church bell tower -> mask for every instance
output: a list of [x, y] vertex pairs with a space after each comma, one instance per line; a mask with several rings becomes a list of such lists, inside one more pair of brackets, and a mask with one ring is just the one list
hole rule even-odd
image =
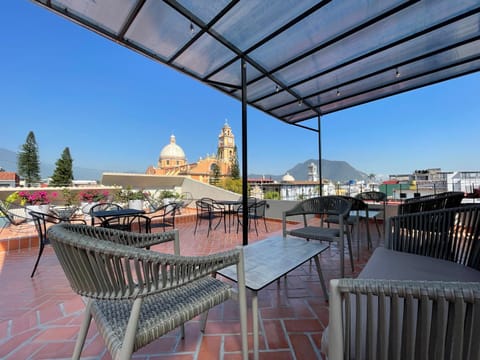
[[218, 137], [218, 148], [217, 153], [219, 161], [231, 164], [231, 163], [235, 157], [235, 143], [234, 136], [230, 127], [226, 121]]

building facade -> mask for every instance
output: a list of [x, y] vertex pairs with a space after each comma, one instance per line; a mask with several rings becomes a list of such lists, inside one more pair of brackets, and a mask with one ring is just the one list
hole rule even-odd
[[169, 144], [162, 149], [156, 166], [151, 166], [146, 170], [146, 174], [159, 175], [180, 175], [187, 176], [205, 183], [214, 183], [220, 179], [231, 176], [232, 167], [236, 160], [237, 155], [236, 153], [235, 138], [231, 128], [226, 122], [218, 135], [217, 155], [208, 155], [204, 158], [200, 158], [197, 162], [189, 163], [183, 150], [176, 142], [175, 136], [171, 135]]

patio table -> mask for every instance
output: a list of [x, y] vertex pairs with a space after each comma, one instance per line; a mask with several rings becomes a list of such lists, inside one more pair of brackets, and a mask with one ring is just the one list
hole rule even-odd
[[92, 221], [92, 225], [94, 223], [93, 219], [96, 218], [94, 217], [99, 218], [101, 224], [108, 220], [110, 220], [114, 218], [120, 218], [125, 217], [145, 214], [145, 211], [143, 210], [127, 208], [126, 209], [112, 210], [103, 210], [91, 212]]
[[[253, 292], [252, 303], [253, 325], [254, 359], [258, 359], [259, 342], [258, 337], [258, 303], [257, 292], [273, 282], [279, 279], [309, 260], [314, 258], [317, 271], [325, 298], [329, 299], [320, 265], [318, 255], [327, 249], [330, 246], [316, 241], [307, 241], [303, 239], [287, 237], [274, 236], [243, 247], [245, 268], [245, 275], [246, 287]], [[233, 281], [237, 281], [236, 266], [230, 266], [217, 272], [219, 274]]]
[[241, 205], [243, 201], [239, 200], [216, 200], [215, 203], [224, 207], [224, 221], [226, 221], [228, 216], [228, 232], [230, 233], [231, 229], [232, 215], [236, 212], [235, 208]]

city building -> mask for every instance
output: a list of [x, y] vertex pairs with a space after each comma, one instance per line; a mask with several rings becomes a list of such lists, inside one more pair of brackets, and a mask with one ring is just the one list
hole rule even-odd
[[156, 167], [151, 166], [146, 170], [146, 174], [153, 175], [165, 175], [176, 176], [180, 175], [187, 176], [205, 183], [214, 183], [223, 178], [230, 176], [237, 157], [234, 134], [226, 121], [218, 137], [217, 155], [208, 155], [193, 163], [188, 163], [184, 150], [177, 144], [175, 136], [171, 135], [169, 143], [161, 150], [157, 165]]
[[20, 179], [17, 173], [14, 172], [0, 171], [0, 187], [16, 187], [20, 185]]

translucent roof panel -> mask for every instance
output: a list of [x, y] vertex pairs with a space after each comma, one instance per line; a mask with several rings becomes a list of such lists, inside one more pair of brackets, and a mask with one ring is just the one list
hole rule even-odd
[[241, 62], [245, 60], [247, 76], [247, 103], [260, 110], [287, 123], [298, 124], [319, 116], [480, 70], [480, 0], [381, 0], [330, 1], [326, 0], [286, 0], [278, 1], [244, 0], [31, 0], [42, 6], [93, 31], [163, 64], [176, 69], [230, 96], [241, 99]]

